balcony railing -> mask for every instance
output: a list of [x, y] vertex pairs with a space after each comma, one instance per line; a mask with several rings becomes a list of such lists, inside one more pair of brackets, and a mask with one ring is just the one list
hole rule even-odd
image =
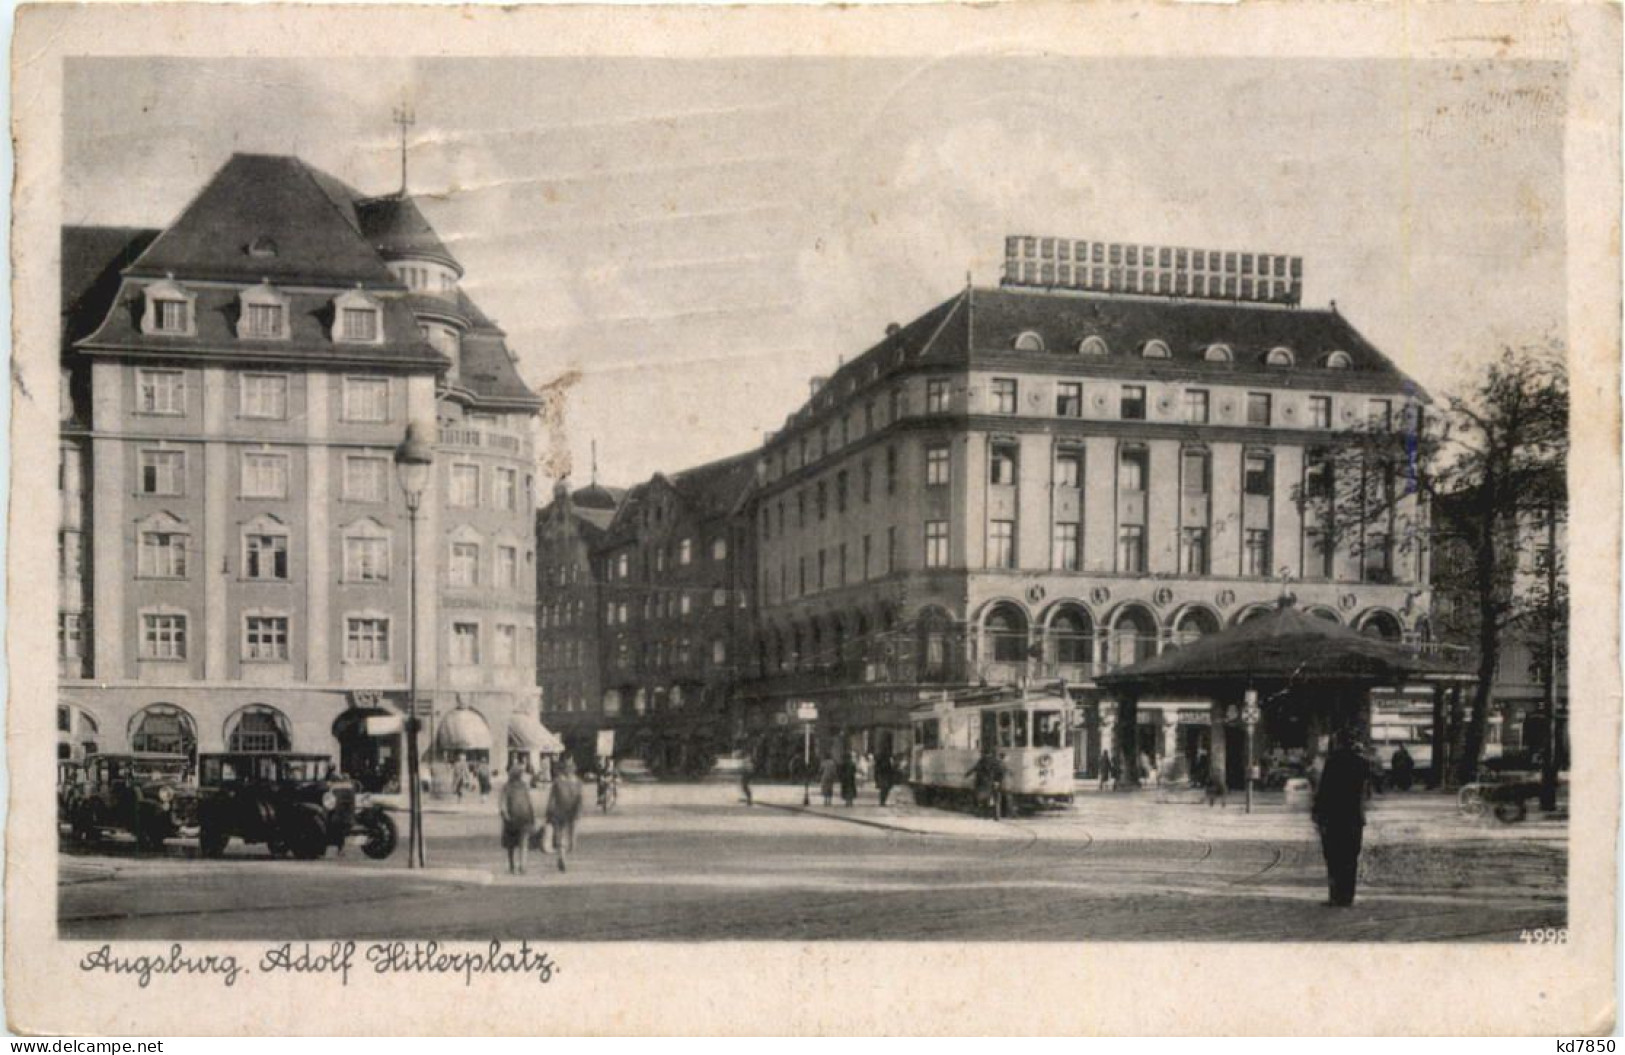
[[483, 429], [447, 427], [439, 431], [441, 445], [459, 447], [494, 450], [513, 453], [521, 450], [522, 442], [520, 438], [512, 434]]

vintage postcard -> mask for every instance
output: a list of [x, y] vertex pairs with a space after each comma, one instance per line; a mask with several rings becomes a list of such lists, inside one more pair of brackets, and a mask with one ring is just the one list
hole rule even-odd
[[11, 62], [15, 114], [5, 1014], [19, 1033], [1524, 1033], [1591, 1034], [1614, 1026], [1618, 799], [1620, 11], [1610, 4], [1031, 4], [979, 6], [492, 8], [40, 4], [20, 11]]

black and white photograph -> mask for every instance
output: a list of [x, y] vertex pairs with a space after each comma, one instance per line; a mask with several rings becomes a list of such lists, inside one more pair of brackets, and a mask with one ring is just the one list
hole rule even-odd
[[[751, 950], [932, 959], [968, 946], [1044, 959], [1139, 957], [1415, 957], [1477, 965], [1568, 954], [1591, 928], [1613, 963], [1614, 862], [1592, 859], [1593, 900], [1575, 900], [1579, 824], [1617, 822], [1617, 343], [1617, 243], [1603, 261], [1604, 321], [1576, 332], [1576, 250], [1592, 266], [1599, 231], [1577, 229], [1574, 185], [1577, 27], [1540, 5], [1516, 6], [1518, 46], [1453, 42], [1440, 16], [1414, 49], [1071, 48], [1023, 20], [990, 12], [921, 52], [713, 47], [354, 55], [232, 45], [55, 51], [50, 166], [20, 162], [17, 255], [33, 254], [36, 329], [14, 366], [13, 457], [55, 464], [55, 491], [12, 481], [12, 533], [54, 541], [54, 563], [10, 591], [12, 624], [55, 622], [55, 655], [10, 653], [39, 683], [11, 701], [13, 782], [54, 768], [54, 836], [29, 841], [44, 933], [73, 948], [76, 981], [143, 949], [188, 958], [227, 948], [406, 942], [549, 948], [567, 979], [578, 944], [623, 958], [650, 946], [724, 960], [745, 979]], [[1596, 198], [1617, 222], [1617, 157]], [[1576, 426], [1616, 437], [1578, 459]]]

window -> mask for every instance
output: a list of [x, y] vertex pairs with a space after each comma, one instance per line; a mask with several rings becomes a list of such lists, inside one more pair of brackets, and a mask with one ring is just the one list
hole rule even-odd
[[1142, 491], [1146, 489], [1147, 464], [1147, 452], [1140, 448], [1126, 448], [1120, 452], [1119, 459], [1118, 487], [1120, 491], [1129, 492]]
[[1082, 481], [1082, 454], [1073, 452], [1064, 452], [1057, 455], [1055, 461], [1055, 480], [1056, 486], [1066, 488], [1080, 488]]
[[1140, 525], [1121, 525], [1118, 530], [1117, 562], [1119, 572], [1128, 573], [1143, 573], [1145, 569], [1144, 528]]
[[1385, 584], [1394, 582], [1392, 543], [1386, 534], [1377, 533], [1366, 536], [1361, 553], [1362, 581], [1369, 583]]
[[628, 552], [622, 552], [615, 557], [615, 577], [622, 580], [629, 578], [630, 556]]
[[1249, 393], [1247, 399], [1247, 424], [1254, 426], [1267, 426], [1271, 424], [1272, 397], [1266, 393]]
[[1348, 370], [1352, 364], [1351, 357], [1345, 351], [1333, 351], [1326, 357], [1326, 365], [1327, 369]]
[[255, 452], [244, 452], [242, 466], [242, 493], [245, 498], [284, 499], [288, 496], [289, 460], [287, 455]]
[[517, 548], [513, 546], [499, 545], [496, 549], [495, 585], [500, 588], [512, 588], [516, 585], [517, 577]]
[[1206, 495], [1209, 491], [1209, 458], [1206, 451], [1198, 450], [1187, 450], [1182, 453], [1182, 490], [1188, 495]]
[[1208, 533], [1205, 527], [1185, 527], [1181, 531], [1180, 567], [1183, 574], [1202, 575], [1208, 573]]
[[83, 534], [75, 530], [64, 530], [59, 533], [59, 576], [64, 579], [77, 579], [83, 574]]
[[873, 489], [873, 463], [867, 457], [861, 463], [861, 500], [866, 504], [871, 501]]
[[711, 662], [713, 666], [721, 666], [725, 664], [727, 660], [727, 650], [725, 641], [721, 638], [717, 638], [712, 640], [711, 651]]
[[838, 472], [836, 480], [836, 513], [845, 513], [847, 505], [848, 483], [848, 474], [846, 470]]
[[1078, 348], [1079, 354], [1087, 356], [1106, 356], [1109, 352], [1106, 342], [1098, 336], [1090, 336], [1081, 341]]
[[1146, 343], [1142, 351], [1143, 358], [1150, 359], [1169, 359], [1171, 355], [1168, 345], [1160, 340], [1152, 340]]
[[930, 568], [943, 568], [948, 566], [949, 559], [948, 544], [948, 521], [937, 521], [928, 521], [925, 526], [925, 567]]
[[512, 624], [497, 624], [494, 628], [493, 651], [494, 664], [499, 667], [510, 667], [514, 665], [517, 652], [517, 626]]
[[379, 336], [379, 311], [371, 308], [353, 308], [347, 307], [340, 310], [341, 336], [344, 341], [365, 342], [375, 342]]
[[1209, 422], [1209, 393], [1205, 390], [1186, 390], [1183, 394], [1183, 417], [1185, 422], [1192, 424], [1205, 424]]
[[679, 542], [678, 559], [679, 565], [686, 566], [692, 562], [693, 556], [693, 543], [691, 538], [684, 538]]
[[459, 508], [473, 508], [479, 505], [479, 466], [469, 464], [455, 464], [451, 467], [449, 505]]
[[286, 661], [288, 657], [288, 618], [284, 616], [265, 616], [252, 615], [245, 617], [243, 657], [245, 661]]
[[926, 450], [926, 482], [928, 486], [940, 486], [949, 484], [951, 476], [950, 448], [946, 445], [933, 445]]
[[1332, 424], [1332, 401], [1330, 396], [1310, 396], [1309, 401], [1309, 423], [1311, 428], [1324, 429], [1330, 428]]
[[244, 308], [242, 337], [247, 338], [270, 339], [279, 338], [284, 335], [284, 308], [281, 304], [249, 303]]
[[1271, 558], [1270, 549], [1270, 532], [1265, 529], [1246, 529], [1244, 536], [1243, 575], [1259, 577], [1267, 577], [1270, 573]]
[[288, 561], [288, 537], [283, 534], [249, 533], [244, 537], [244, 578], [265, 581], [285, 581], [289, 578]]
[[1305, 573], [1306, 577], [1326, 579], [1332, 578], [1334, 573], [1334, 553], [1328, 533], [1320, 528], [1309, 528], [1306, 533], [1306, 550]]
[[896, 491], [898, 468], [898, 456], [896, 447], [889, 447], [886, 452], [886, 493], [893, 496]]
[[719, 587], [713, 589], [711, 597], [711, 606], [714, 608], [721, 608], [726, 607], [727, 601], [727, 590]]
[[1374, 430], [1387, 431], [1392, 428], [1393, 418], [1392, 400], [1374, 399], [1369, 401], [1368, 408], [1368, 420], [1370, 427]]
[[821, 547], [818, 552], [817, 579], [817, 585], [819, 589], [824, 589], [827, 584], [827, 551]]
[[1034, 331], [1024, 331], [1015, 338], [1014, 345], [1015, 350], [1024, 351], [1040, 352], [1045, 350], [1045, 343], [1041, 335]]
[[142, 616], [141, 658], [152, 660], [184, 660], [187, 655], [187, 619], [186, 615], [149, 613]]
[[1292, 367], [1296, 361], [1294, 355], [1290, 349], [1283, 347], [1277, 347], [1270, 350], [1266, 356], [1266, 364], [1275, 367]]
[[480, 660], [480, 643], [479, 624], [471, 622], [455, 622], [452, 626], [452, 645], [450, 663], [457, 665], [477, 665]]
[[818, 521], [826, 520], [828, 509], [827, 485], [826, 481], [821, 480], [816, 484], [815, 495], [815, 502]]
[[186, 334], [191, 330], [189, 304], [186, 300], [163, 298], [152, 301], [153, 321], [156, 332], [168, 334]]
[[1230, 348], [1223, 344], [1212, 344], [1204, 351], [1204, 360], [1210, 362], [1231, 362], [1233, 357]]
[[1063, 522], [1054, 524], [1052, 539], [1052, 567], [1057, 570], [1068, 571], [1077, 571], [1080, 567], [1079, 544], [1080, 540], [1079, 525], [1075, 522]]
[[347, 501], [382, 502], [386, 500], [389, 467], [387, 458], [364, 456], [348, 456], [345, 461], [344, 492]]
[[[950, 396], [949, 380], [940, 378], [930, 379], [926, 382], [926, 412], [932, 414], [940, 414], [948, 412]], [[893, 421], [898, 417], [894, 406], [893, 415]]]
[[992, 449], [990, 456], [990, 471], [989, 480], [990, 484], [1010, 486], [1015, 484], [1017, 479], [1018, 448], [1010, 445], [996, 445]]
[[727, 560], [728, 548], [727, 538], [720, 536], [712, 540], [711, 549], [711, 559], [715, 562]]
[[452, 544], [449, 571], [450, 585], [467, 587], [478, 586], [479, 580], [480, 546], [476, 543], [467, 542], [457, 542]]
[[798, 491], [796, 498], [797, 510], [797, 524], [798, 528], [804, 528], [806, 524], [806, 491]]
[[862, 536], [862, 577], [866, 582], [872, 574], [872, 537], [869, 533]]
[[837, 570], [837, 579], [838, 585], [844, 586], [847, 582], [848, 552], [848, 543], [842, 542], [838, 547]]
[[138, 559], [138, 575], [143, 578], [185, 578], [187, 574], [187, 553], [190, 537], [184, 532], [172, 530], [145, 530], [141, 532]]
[[515, 509], [517, 489], [517, 473], [515, 469], [497, 467], [494, 471], [493, 478], [494, 491], [493, 500], [495, 507], [500, 510], [511, 511]]
[[183, 451], [167, 450], [143, 450], [140, 456], [140, 490], [142, 494], [174, 496], [184, 493], [185, 456]]
[[1017, 411], [1017, 380], [1008, 378], [995, 378], [992, 382], [993, 413], [1014, 415]]
[[387, 618], [375, 617], [348, 617], [346, 623], [345, 661], [359, 663], [386, 663], [390, 657], [390, 623]]
[[1126, 385], [1121, 388], [1120, 399], [1120, 419], [1125, 420], [1144, 420], [1146, 416], [1146, 391], [1144, 386]]
[[389, 580], [390, 542], [387, 536], [368, 536], [346, 536], [344, 546], [344, 573], [346, 582], [385, 582]]
[[886, 570], [888, 574], [895, 570], [897, 564], [898, 542], [897, 528], [891, 525], [887, 530]]
[[1057, 386], [1056, 409], [1057, 416], [1068, 417], [1080, 417], [1082, 413], [1082, 384], [1075, 382], [1060, 382]]
[[83, 658], [84, 627], [81, 613], [59, 613], [58, 638], [60, 659], [70, 660]]
[[240, 415], [245, 418], [280, 420], [286, 419], [288, 377], [281, 375], [255, 374], [244, 374], [241, 379], [240, 398]]
[[373, 423], [387, 422], [389, 418], [389, 379], [382, 378], [346, 377], [344, 381], [343, 396], [343, 420], [350, 422]]
[[142, 414], [172, 416], [184, 415], [186, 408], [186, 389], [184, 372], [177, 370], [144, 370], [137, 370], [138, 386], [138, 396], [137, 411]]
[[1244, 460], [1244, 494], [1268, 497], [1272, 492], [1271, 458], [1265, 453], [1248, 453]]

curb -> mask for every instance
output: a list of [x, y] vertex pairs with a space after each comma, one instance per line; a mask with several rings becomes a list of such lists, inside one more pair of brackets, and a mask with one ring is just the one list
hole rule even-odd
[[103, 873], [92, 877], [59, 879], [59, 886], [124, 879], [177, 876], [195, 877], [208, 872], [227, 874], [253, 869], [257, 871], [270, 870], [277, 876], [293, 874], [362, 879], [376, 883], [380, 877], [471, 885], [490, 885], [494, 878], [493, 873], [467, 868], [440, 868], [406, 869], [404, 865], [355, 867], [338, 864], [334, 861], [287, 861], [267, 859], [204, 861], [200, 859], [152, 861], [149, 867], [103, 866]]

